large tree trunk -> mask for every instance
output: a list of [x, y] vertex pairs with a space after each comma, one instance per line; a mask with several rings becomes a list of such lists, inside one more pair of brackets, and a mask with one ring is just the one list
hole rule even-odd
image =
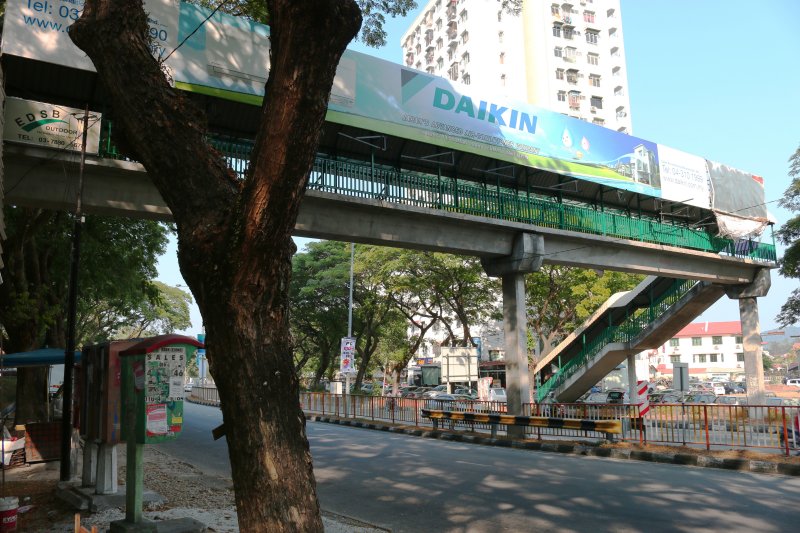
[[191, 288], [206, 324], [206, 342], [211, 369], [219, 389], [226, 428], [240, 527], [245, 531], [322, 531], [322, 527], [303, 415], [298, 402], [298, 382], [293, 369], [288, 319], [288, 292], [294, 246], [291, 237], [308, 172], [313, 162], [336, 66], [348, 42], [356, 35], [362, 18], [354, 0], [275, 0], [267, 2], [271, 19], [271, 69], [249, 178], [241, 184], [204, 140], [204, 120], [177, 91], [170, 88], [146, 45], [147, 24], [140, 0], [87, 0], [80, 20], [71, 28], [70, 37], [90, 56], [110, 96], [118, 123], [173, 213], [178, 230], [178, 256], [183, 276]]

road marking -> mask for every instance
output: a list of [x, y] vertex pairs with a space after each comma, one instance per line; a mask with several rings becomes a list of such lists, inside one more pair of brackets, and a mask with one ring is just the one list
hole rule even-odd
[[470, 465], [486, 467], [492, 467], [492, 465], [485, 464], [475, 463], [464, 461], [456, 461], [456, 463], [466, 464]]

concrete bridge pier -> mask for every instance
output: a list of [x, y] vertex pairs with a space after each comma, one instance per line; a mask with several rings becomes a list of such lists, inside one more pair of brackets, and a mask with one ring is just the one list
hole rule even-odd
[[757, 298], [766, 296], [771, 286], [770, 271], [766, 267], [757, 272], [751, 284], [729, 286], [725, 286], [725, 293], [729, 298], [739, 300], [740, 319], [742, 328], [742, 343], [748, 400], [751, 405], [765, 405], [764, 373], [763, 369], [762, 352]]
[[[541, 267], [544, 250], [543, 236], [530, 233], [521, 233], [514, 238], [512, 252], [509, 256], [496, 259], [482, 259], [482, 266], [489, 277], [500, 277], [502, 281], [503, 309], [505, 341], [506, 387], [508, 414], [523, 415], [523, 404], [529, 402], [531, 397], [528, 366], [527, 341], [527, 323], [525, 299], [525, 273], [537, 271]], [[509, 427], [509, 436], [513, 438], [524, 438], [524, 427]]]

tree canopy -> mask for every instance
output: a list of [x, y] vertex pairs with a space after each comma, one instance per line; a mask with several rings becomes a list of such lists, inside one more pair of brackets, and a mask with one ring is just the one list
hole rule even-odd
[[[796, 214], [784, 224], [777, 232], [778, 240], [787, 246], [784, 256], [780, 261], [780, 274], [789, 278], [800, 279], [800, 146], [794, 153], [789, 159], [789, 168], [788, 175], [792, 178], [792, 182], [786, 190], [780, 202], [781, 207], [786, 208]], [[800, 319], [800, 289], [794, 289], [781, 308], [777, 320], [782, 327], [797, 323]]]

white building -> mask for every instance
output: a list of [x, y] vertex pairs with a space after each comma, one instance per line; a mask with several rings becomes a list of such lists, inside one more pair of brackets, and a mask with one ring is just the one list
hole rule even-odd
[[414, 68], [511, 99], [523, 101], [626, 133], [631, 133], [630, 106], [619, 0], [577, 0], [562, 3], [525, 0], [520, 15], [515, 15], [501, 10], [500, 2], [492, 0], [430, 0], [401, 39], [405, 65]]
[[[673, 376], [673, 362], [689, 363], [689, 374], [702, 380], [716, 378], [732, 379], [744, 374], [744, 353], [742, 343], [742, 330], [740, 321], [708, 322], [693, 323], [685, 327], [674, 337], [657, 349], [644, 352], [638, 355], [637, 359], [648, 361], [651, 377], [654, 373], [656, 378]], [[642, 373], [637, 373], [642, 380]]]

